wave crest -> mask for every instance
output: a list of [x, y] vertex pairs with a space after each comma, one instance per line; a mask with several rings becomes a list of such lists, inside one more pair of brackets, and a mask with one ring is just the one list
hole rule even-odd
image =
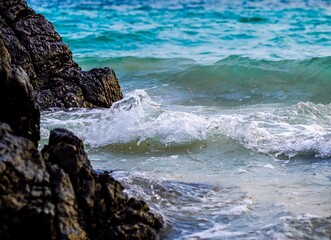
[[102, 146], [134, 143], [138, 145], [147, 141], [155, 143], [156, 148], [167, 146], [174, 146], [190, 144], [203, 141], [208, 142], [213, 142], [226, 139], [234, 140], [248, 148], [268, 155], [293, 157], [302, 154], [313, 154], [317, 157], [331, 157], [331, 127], [329, 123], [331, 119], [331, 105], [315, 104], [308, 102], [301, 102], [288, 108], [279, 108], [269, 112], [256, 112], [248, 114], [211, 114], [166, 110], [150, 99], [145, 91], [139, 90], [133, 92], [111, 109], [102, 113], [104, 116], [90, 127], [86, 135], [87, 142], [93, 146]]

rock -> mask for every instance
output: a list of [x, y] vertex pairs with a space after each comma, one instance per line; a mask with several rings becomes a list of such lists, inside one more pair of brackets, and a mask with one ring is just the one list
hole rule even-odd
[[128, 197], [123, 191], [123, 186], [106, 172], [97, 174], [92, 168], [85, 152], [82, 141], [69, 131], [62, 129], [56, 129], [51, 132], [49, 144], [44, 147], [41, 155], [32, 142], [25, 138], [14, 136], [10, 127], [6, 124], [0, 123], [0, 239], [19, 239], [23, 238], [40, 239], [153, 239], [159, 239], [158, 232], [162, 227], [162, 221], [155, 217], [149, 210], [147, 204], [143, 201]]
[[36, 97], [37, 103], [41, 109], [54, 108], [89, 107], [110, 107], [112, 103], [119, 100], [123, 97], [115, 73], [108, 68], [97, 69], [93, 69], [89, 71], [83, 71], [79, 68], [78, 64], [73, 61], [72, 53], [67, 45], [63, 43], [61, 37], [55, 30], [52, 24], [41, 15], [36, 13], [28, 7], [24, 0], [7, 0], [0, 2], [0, 31], [2, 32], [4, 42], [13, 60], [13, 64], [20, 66], [26, 71], [36, 92]]
[[81, 224], [92, 239], [158, 239], [157, 232], [162, 228], [162, 222], [151, 213], [146, 203], [132, 198], [129, 199], [123, 192], [123, 188], [121, 184], [110, 176], [108, 172], [97, 174], [92, 168], [85, 152], [82, 141], [73, 134], [67, 130], [61, 129], [56, 129], [51, 131], [49, 142], [41, 152], [47, 164], [52, 167], [59, 166], [70, 178], [77, 200]]
[[9, 126], [1, 123], [0, 128], [0, 230], [0, 239], [20, 239], [24, 238], [35, 239], [86, 239], [87, 235], [78, 222], [79, 215], [77, 209], [77, 204], [74, 191], [68, 176], [63, 170], [55, 166], [47, 169], [45, 162], [32, 142], [25, 138], [15, 136], [11, 134], [11, 130]]
[[3, 42], [1, 32], [0, 35], [0, 121], [7, 123], [13, 128], [13, 132], [15, 135], [25, 137], [29, 139], [37, 145], [40, 138], [40, 114], [39, 109], [35, 103], [35, 97], [33, 89], [30, 83], [29, 78], [25, 71], [20, 67], [12, 65], [10, 56]]

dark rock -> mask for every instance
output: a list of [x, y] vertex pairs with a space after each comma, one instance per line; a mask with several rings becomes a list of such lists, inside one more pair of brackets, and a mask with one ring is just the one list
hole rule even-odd
[[129, 198], [123, 191], [122, 185], [110, 176], [108, 172], [97, 173], [93, 170], [87, 157], [81, 140], [67, 130], [57, 129], [51, 132], [49, 143], [42, 151], [42, 157], [32, 142], [25, 138], [12, 135], [12, 129], [6, 124], [0, 123], [0, 240], [24, 238], [41, 239], [151, 239], [158, 239], [158, 232], [162, 226], [162, 222], [152, 214], [144, 201]]
[[8, 125], [0, 124], [0, 228], [0, 239], [20, 239], [24, 238], [37, 239], [86, 239], [87, 235], [78, 222], [78, 214], [75, 194], [68, 176], [63, 170], [55, 166], [47, 169], [44, 161], [40, 154], [32, 142], [27, 139], [10, 134], [11, 131]]
[[41, 152], [47, 164], [52, 168], [56, 166], [60, 167], [69, 177], [75, 193], [78, 205], [78, 211], [80, 215], [80, 224], [92, 239], [158, 239], [157, 233], [163, 225], [150, 211], [146, 203], [132, 198], [128, 199], [127, 195], [123, 193], [123, 188], [121, 184], [110, 176], [108, 172], [97, 174], [92, 168], [85, 152], [82, 141], [69, 131], [62, 129], [56, 129], [51, 132], [49, 142]]
[[39, 109], [35, 103], [35, 99], [34, 92], [29, 80], [28, 76], [22, 68], [11, 64], [11, 58], [3, 42], [1, 32], [0, 35], [0, 121], [7, 123], [12, 127], [15, 135], [25, 137], [33, 141], [36, 146], [40, 138], [40, 114]]
[[3, 39], [15, 65], [20, 66], [26, 71], [35, 90], [37, 102], [41, 109], [52, 108], [89, 107], [110, 107], [112, 103], [121, 99], [122, 95], [115, 73], [111, 70], [107, 68], [99, 69], [93, 69], [90, 71], [83, 71], [79, 68], [78, 64], [73, 61], [72, 53], [67, 45], [63, 43], [60, 36], [55, 30], [52, 24], [41, 15], [36, 13], [28, 7], [24, 0], [7, 0], [5, 1], [0, 1], [0, 30], [3, 35]]

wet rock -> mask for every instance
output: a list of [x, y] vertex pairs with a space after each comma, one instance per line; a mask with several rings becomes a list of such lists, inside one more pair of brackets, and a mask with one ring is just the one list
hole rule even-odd
[[0, 124], [0, 239], [20, 239], [24, 238], [37, 239], [86, 239], [87, 235], [78, 222], [78, 216], [77, 205], [73, 188], [68, 176], [63, 171], [55, 166], [47, 169], [45, 162], [32, 142], [25, 138], [14, 136], [9, 126], [5, 124]]
[[36, 146], [40, 138], [40, 114], [39, 109], [35, 103], [35, 97], [33, 89], [30, 83], [29, 78], [25, 71], [20, 67], [12, 65], [12, 60], [3, 42], [1, 32], [0, 35], [0, 121], [8, 124], [13, 128], [13, 132], [15, 135], [25, 137], [31, 140]]
[[162, 228], [162, 222], [151, 213], [146, 203], [127, 196], [123, 191], [123, 187], [120, 183], [110, 176], [108, 172], [97, 174], [92, 168], [85, 152], [82, 141], [69, 131], [62, 129], [56, 129], [51, 132], [49, 142], [41, 152], [47, 164], [51, 166], [59, 166], [69, 177], [75, 193], [78, 205], [78, 211], [80, 214], [80, 222], [83, 228], [89, 235], [93, 239], [158, 239], [157, 232]]
[[13, 60], [13, 64], [21, 67], [26, 71], [35, 90], [37, 103], [41, 109], [54, 108], [87, 107], [110, 107], [112, 103], [121, 99], [122, 95], [118, 81], [114, 72], [108, 68], [97, 69], [93, 69], [89, 71], [82, 71], [78, 65], [73, 60], [72, 53], [67, 45], [63, 43], [61, 37], [55, 30], [52, 24], [40, 14], [36, 14], [33, 10], [29, 8], [24, 0], [8, 0], [4, 1], [0, 1], [0, 31], [2, 32], [4, 42]]
[[0, 122], [0, 239], [19, 239], [23, 238], [40, 239], [152, 239], [158, 239], [158, 232], [162, 226], [162, 221], [155, 217], [149, 210], [147, 204], [143, 201], [128, 197], [123, 191], [122, 185], [110, 176], [108, 172], [96, 173], [92, 168], [85, 152], [82, 141], [69, 131], [62, 129], [56, 129], [51, 132], [49, 143], [40, 154], [33, 143], [29, 140], [12, 134], [13, 130], [6, 124]]

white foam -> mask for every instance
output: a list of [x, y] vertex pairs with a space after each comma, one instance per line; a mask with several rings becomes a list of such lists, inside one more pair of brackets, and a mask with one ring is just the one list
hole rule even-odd
[[214, 211], [213, 214], [214, 215], [218, 215], [235, 216], [240, 215], [247, 212], [251, 210], [253, 206], [253, 202], [252, 199], [248, 198], [246, 198], [240, 202], [239, 205], [233, 206], [232, 208], [228, 209], [222, 209], [218, 211]]
[[214, 133], [211, 130], [213, 122], [210, 122], [207, 117], [191, 113], [175, 111], [168, 111], [162, 110], [160, 106], [152, 101], [144, 90], [137, 90], [130, 93], [126, 98], [119, 102], [110, 110], [105, 110], [104, 115], [100, 120], [92, 125], [87, 132], [86, 139], [87, 143], [93, 146], [103, 146], [109, 144], [113, 144], [135, 142], [139, 144], [147, 139], [154, 139], [164, 144], [173, 143], [180, 143], [198, 140], [208, 139], [209, 135]]
[[276, 168], [271, 164], [267, 164], [262, 167], [267, 168], [273, 169]]
[[247, 148], [256, 150], [263, 153], [276, 155], [277, 156], [283, 154], [292, 157], [298, 154], [313, 153], [318, 157], [327, 157], [331, 156], [331, 127], [330, 123], [331, 115], [330, 116], [331, 105], [317, 105], [310, 103], [299, 103], [292, 107], [281, 109], [277, 109], [271, 112], [251, 114], [247, 116], [243, 116], [242, 120], [243, 124], [238, 131], [229, 133], [233, 138], [237, 139], [244, 144]]
[[60, 126], [68, 128], [84, 139], [87, 144], [93, 147], [104, 146], [114, 144], [140, 143], [144, 141], [153, 141], [165, 145], [173, 144], [178, 145], [198, 141], [215, 141], [226, 138], [235, 140], [249, 149], [273, 156], [285, 155], [291, 157], [301, 154], [313, 154], [318, 157], [331, 157], [331, 104], [327, 105], [308, 103], [299, 103], [291, 107], [281, 108], [260, 112], [242, 113], [236, 114], [232, 111], [225, 114], [217, 112], [211, 115], [210, 111], [202, 108], [198, 111], [192, 112], [188, 109], [180, 108], [182, 111], [170, 110], [153, 101], [144, 90], [137, 90], [130, 93], [122, 100], [114, 104], [111, 109], [95, 110], [87, 110], [49, 114], [43, 117], [42, 124], [42, 135], [47, 137], [47, 129]]
[[220, 239], [226, 237], [237, 237], [245, 234], [245, 233], [240, 231], [236, 231], [226, 230], [228, 226], [226, 225], [221, 224], [217, 223], [214, 223], [213, 227], [210, 228], [206, 230], [195, 233], [188, 235], [185, 236], [180, 239]]

